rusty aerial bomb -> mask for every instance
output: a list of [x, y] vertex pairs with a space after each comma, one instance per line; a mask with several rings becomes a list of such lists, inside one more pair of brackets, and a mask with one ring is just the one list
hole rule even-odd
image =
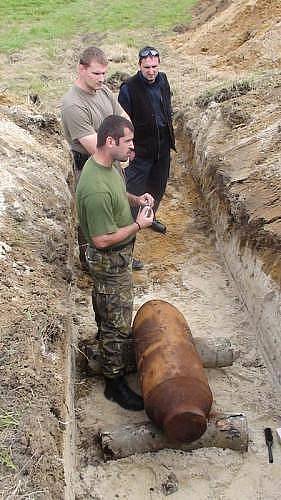
[[163, 300], [151, 300], [146, 303], [138, 310], [133, 323], [133, 334], [135, 341], [136, 355], [138, 371], [145, 409], [148, 416], [156, 425], [162, 429], [169, 440], [188, 443], [200, 438], [207, 428], [207, 420], [213, 401], [212, 394], [203, 367], [201, 360], [196, 350], [189, 327], [184, 317], [174, 306]]

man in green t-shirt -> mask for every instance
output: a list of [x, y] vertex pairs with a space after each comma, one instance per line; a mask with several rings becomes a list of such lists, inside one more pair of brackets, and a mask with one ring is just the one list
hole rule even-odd
[[[114, 161], [126, 161], [133, 149], [133, 126], [126, 118], [112, 115], [105, 119], [98, 130], [96, 150], [94, 154], [86, 163], [80, 176], [76, 192], [79, 221], [84, 235], [88, 243], [87, 256], [90, 271], [93, 278], [93, 289], [92, 296], [96, 322], [98, 327], [98, 336], [101, 352], [103, 373], [106, 383], [105, 394], [107, 398], [115, 401], [124, 408], [131, 410], [143, 410], [143, 399], [130, 389], [124, 377], [126, 347], [130, 336], [133, 306], [132, 257], [133, 246], [137, 231], [152, 225], [154, 198], [148, 193], [138, 196], [127, 193], [124, 178], [113, 164]], [[130, 205], [141, 207], [135, 222], [132, 217]]]
[[[73, 157], [75, 178], [77, 183], [83, 167], [88, 158], [96, 152], [97, 131], [102, 122], [107, 116], [114, 115], [129, 117], [118, 102], [117, 98], [105, 84], [106, 75], [108, 68], [108, 61], [104, 52], [100, 49], [94, 46], [90, 46], [81, 53], [78, 66], [78, 76], [70, 90], [63, 97], [61, 109], [61, 115], [66, 139], [69, 144]], [[86, 244], [84, 236], [80, 228], [78, 228], [79, 257], [83, 269], [87, 271], [87, 265], [85, 259], [85, 250]], [[139, 271], [143, 266], [139, 260], [134, 259], [133, 268]]]

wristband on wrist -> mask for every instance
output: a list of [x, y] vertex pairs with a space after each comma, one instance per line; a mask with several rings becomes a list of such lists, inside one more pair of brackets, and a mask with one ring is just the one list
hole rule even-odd
[[141, 228], [140, 224], [136, 221], [135, 222], [137, 225], [139, 229], [140, 232]]

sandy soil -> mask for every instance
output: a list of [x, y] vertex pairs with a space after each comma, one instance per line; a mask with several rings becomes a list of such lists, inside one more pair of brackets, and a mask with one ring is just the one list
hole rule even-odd
[[[186, 171], [182, 176], [171, 181], [161, 212], [167, 222], [169, 230], [166, 236], [156, 235], [147, 230], [138, 243], [136, 254], [146, 262], [144, 272], [135, 273], [136, 293], [135, 310], [151, 298], [160, 298], [173, 304], [185, 315], [194, 336], [218, 337], [223, 336], [231, 339], [241, 350], [241, 355], [232, 367], [208, 370], [208, 377], [214, 396], [214, 409], [219, 411], [244, 413], [248, 418], [250, 442], [248, 453], [243, 454], [229, 450], [204, 449], [186, 453], [166, 450], [151, 454], [133, 456], [129, 458], [103, 464], [100, 457], [100, 451], [95, 442], [95, 436], [99, 430], [105, 431], [124, 423], [141, 422], [148, 419], [145, 414], [130, 414], [103, 398], [103, 382], [98, 378], [79, 378], [77, 382], [77, 408], [80, 439], [77, 490], [77, 498], [81, 499], [94, 492], [94, 498], [105, 499], [153, 499], [165, 497], [162, 486], [171, 472], [175, 473], [180, 485], [173, 498], [232, 499], [278, 498], [280, 485], [278, 468], [281, 461], [281, 450], [278, 444], [274, 447], [275, 463], [272, 467], [267, 464], [267, 451], [264, 444], [263, 430], [265, 426], [279, 427], [281, 421], [278, 409], [278, 399], [273, 394], [269, 375], [256, 349], [255, 332], [248, 320], [247, 313], [225, 271], [219, 255], [214, 246], [214, 239], [207, 215], [202, 208], [200, 197], [191, 178]], [[77, 311], [85, 342], [92, 342], [92, 332], [96, 329], [91, 319], [91, 306], [89, 302]], [[136, 387], [137, 381], [132, 375], [129, 381]], [[79, 290], [77, 295], [85, 297], [85, 289]]]
[[[80, 361], [79, 344], [92, 341], [96, 330], [90, 303], [90, 279], [80, 272], [74, 244], [73, 202], [71, 196], [70, 162], [56, 117], [46, 111], [58, 111], [59, 99], [74, 77], [76, 56], [82, 45], [96, 43], [95, 33], [73, 41], [72, 47], [58, 47], [55, 63], [49, 63], [41, 49], [16, 53], [9, 59], [1, 54], [1, 89], [7, 88], [19, 93], [17, 97], [0, 92], [0, 156], [3, 169], [0, 193], [1, 350], [0, 435], [0, 498], [60, 499], [64, 497], [64, 463], [68, 464], [66, 498], [111, 500], [115, 498], [144, 499], [164, 498], [162, 485], [173, 470], [179, 482], [178, 491], [173, 494], [174, 499], [279, 499], [281, 450], [276, 440], [274, 446], [274, 464], [269, 465], [263, 435], [264, 426], [281, 427], [278, 399], [274, 392], [270, 376], [256, 347], [256, 331], [216, 248], [216, 239], [199, 193], [180, 154], [175, 158], [170, 183], [159, 214], [169, 227], [166, 237], [145, 230], [138, 239], [136, 254], [146, 262], [144, 271], [135, 274], [135, 311], [150, 298], [162, 298], [174, 304], [186, 317], [193, 335], [211, 337], [226, 336], [238, 345], [242, 354], [232, 367], [207, 371], [214, 398], [214, 409], [245, 413], [249, 422], [250, 443], [248, 453], [241, 454], [230, 450], [208, 449], [186, 453], [166, 450], [104, 464], [95, 440], [95, 433], [114, 424], [140, 421], [146, 418], [144, 413], [136, 415], [122, 410], [103, 398], [103, 380], [86, 376], [78, 362], [74, 387], [77, 430], [76, 472], [72, 470], [71, 454], [75, 454], [74, 437], [67, 431], [72, 425], [70, 380], [69, 363], [71, 346]], [[204, 0], [199, 3], [192, 25], [168, 37], [153, 31], [153, 39], [163, 54], [163, 69], [167, 72], [174, 91], [175, 112], [190, 109], [197, 95], [238, 78], [278, 76], [280, 69], [280, 1]], [[100, 38], [100, 43], [112, 59], [111, 71], [120, 70], [130, 73], [135, 71], [135, 50]], [[31, 65], [41, 83], [39, 101], [33, 106], [29, 97]], [[259, 108], [259, 96], [254, 100], [245, 96], [245, 109]], [[137, 388], [137, 380], [131, 375], [130, 382]], [[64, 449], [65, 435], [69, 441]], [[117, 61], [124, 54], [124, 62]]]

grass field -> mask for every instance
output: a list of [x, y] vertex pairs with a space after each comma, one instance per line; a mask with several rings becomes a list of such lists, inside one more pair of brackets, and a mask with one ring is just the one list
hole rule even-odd
[[162, 0], [161, 4], [154, 0], [117, 0], [113, 1], [105, 0], [6, 0], [0, 0], [0, 17], [1, 21], [0, 34], [0, 51], [7, 53], [40, 43], [46, 45], [55, 40], [65, 40], [77, 35], [89, 32], [106, 33], [123, 32], [124, 35], [131, 30], [142, 30], [146, 31], [150, 29], [167, 30], [176, 24], [189, 22], [190, 18], [190, 8], [197, 2], [193, 0]]

